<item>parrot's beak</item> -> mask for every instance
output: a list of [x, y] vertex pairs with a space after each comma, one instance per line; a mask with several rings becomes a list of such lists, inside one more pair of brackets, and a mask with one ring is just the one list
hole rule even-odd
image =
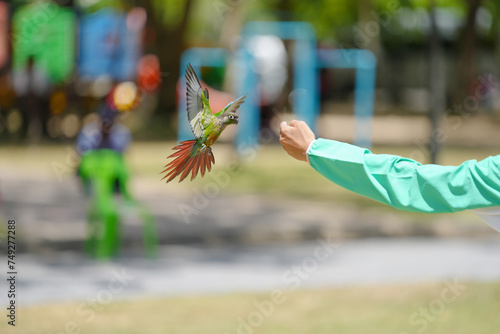
[[238, 117], [235, 117], [234, 122], [235, 125], [238, 124], [239, 120], [238, 121]]

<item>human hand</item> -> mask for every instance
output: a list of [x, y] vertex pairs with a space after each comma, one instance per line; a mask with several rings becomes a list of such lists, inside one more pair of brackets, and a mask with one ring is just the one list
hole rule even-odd
[[311, 142], [316, 139], [314, 134], [305, 122], [302, 121], [292, 120], [288, 126], [284, 120], [280, 125], [280, 142], [287, 153], [294, 158], [301, 161], [307, 161], [306, 152]]

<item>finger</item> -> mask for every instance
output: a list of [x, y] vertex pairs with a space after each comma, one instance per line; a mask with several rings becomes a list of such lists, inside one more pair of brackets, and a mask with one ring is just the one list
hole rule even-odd
[[293, 120], [290, 122], [290, 126], [293, 127], [295, 127], [301, 122], [297, 120]]
[[286, 121], [282, 121], [280, 124], [280, 132], [281, 132], [287, 127], [287, 123]]

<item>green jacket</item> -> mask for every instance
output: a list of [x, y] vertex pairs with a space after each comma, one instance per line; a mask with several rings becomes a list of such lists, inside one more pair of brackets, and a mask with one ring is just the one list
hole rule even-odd
[[487, 158], [478, 162], [474, 160], [467, 161], [459, 166], [423, 165], [416, 161], [398, 156], [382, 154], [372, 154], [369, 150], [345, 143], [323, 139], [313, 141], [307, 151], [308, 161], [313, 168], [325, 177], [344, 188], [401, 210], [432, 213], [454, 212], [464, 210], [500, 206], [500, 155]]

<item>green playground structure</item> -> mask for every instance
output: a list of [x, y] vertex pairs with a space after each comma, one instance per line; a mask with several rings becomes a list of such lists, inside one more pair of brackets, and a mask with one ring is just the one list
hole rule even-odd
[[[128, 188], [128, 181], [129, 173], [122, 154], [111, 149], [99, 149], [86, 152], [82, 155], [79, 172], [81, 179], [90, 200], [88, 208], [88, 233], [84, 248], [86, 253], [100, 259], [107, 259], [117, 255], [121, 247], [121, 237], [120, 218], [123, 212], [127, 212], [131, 209], [137, 212], [142, 221], [144, 249], [148, 257], [153, 258], [157, 255], [158, 240], [154, 218], [146, 207], [133, 198]], [[116, 191], [123, 196], [123, 201], [117, 201]]]
[[75, 25], [76, 19], [75, 14], [72, 9], [64, 7], [60, 7], [51, 2], [37, 2], [22, 7], [21, 9], [17, 10], [13, 17], [13, 65], [14, 70], [20, 70], [27, 69], [30, 58], [33, 58], [34, 66], [46, 74], [52, 83], [64, 83], [73, 73], [75, 53], [74, 47], [75, 41]]

